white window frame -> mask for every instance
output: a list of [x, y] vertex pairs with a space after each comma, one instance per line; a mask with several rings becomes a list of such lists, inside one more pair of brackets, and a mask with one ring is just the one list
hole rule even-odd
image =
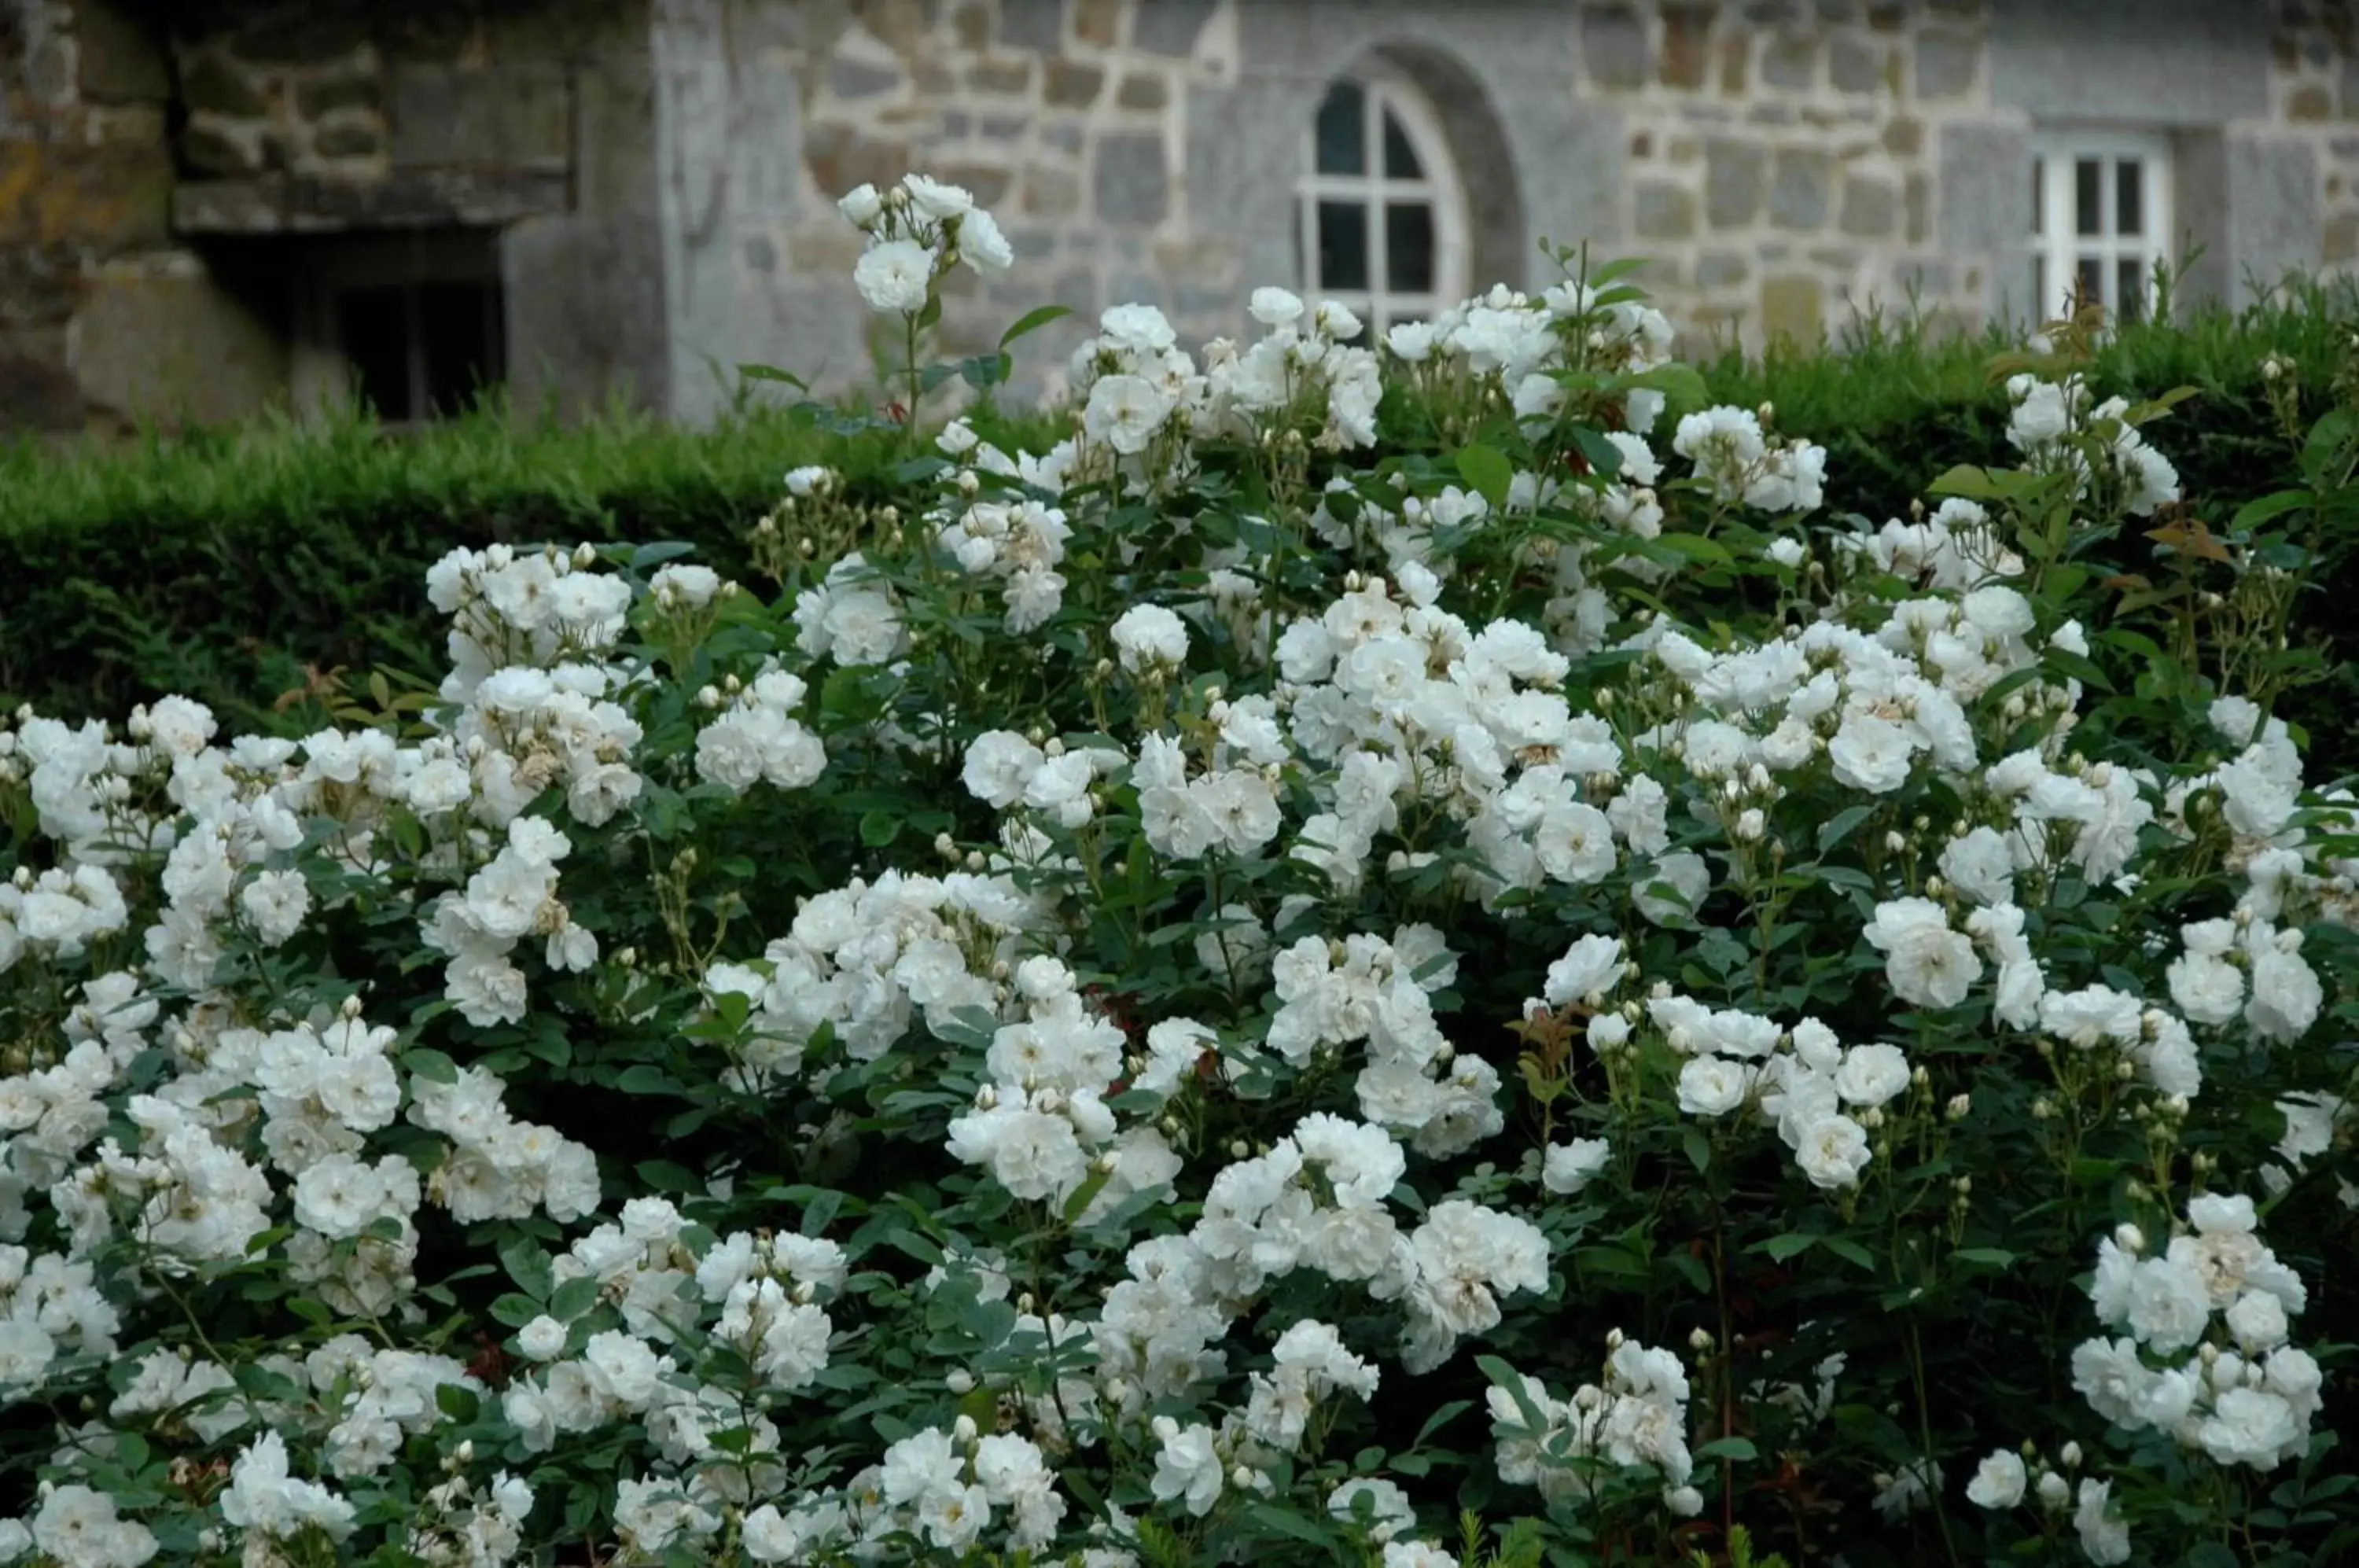
[[[2082, 257], [2099, 261], [2101, 287], [2098, 299], [2111, 321], [2122, 316], [2118, 273], [2121, 262], [2136, 263], [2140, 282], [2137, 315], [2147, 315], [2154, 305], [2154, 266], [2172, 259], [2173, 209], [2172, 142], [2167, 134], [2136, 133], [2114, 129], [2059, 128], [2036, 137], [2033, 145], [2034, 233], [2028, 237], [2036, 321], [2061, 317]], [[2129, 236], [2117, 232], [2116, 159], [2138, 159], [2142, 233]], [[2089, 158], [2102, 159], [2104, 169], [2100, 181], [2100, 234], [2077, 234], [2077, 163]]]
[[[1323, 174], [1318, 169], [1317, 114], [1333, 83], [1321, 95], [1302, 130], [1297, 220], [1303, 288], [1313, 301], [1332, 298], [1361, 316], [1372, 339], [1400, 321], [1430, 319], [1466, 297], [1471, 247], [1467, 201], [1446, 133], [1426, 96], [1405, 74], [1388, 66], [1371, 62], [1337, 80], [1357, 85], [1363, 93], [1362, 175]], [[1321, 201], [1358, 204], [1367, 214], [1368, 288], [1332, 288], [1319, 275], [1318, 207]], [[1385, 210], [1388, 204], [1426, 205], [1434, 216], [1433, 287], [1421, 290], [1397, 290], [1390, 286]], [[1424, 174], [1417, 179], [1388, 177], [1383, 171], [1383, 125], [1387, 110], [1396, 117]]]
[[411, 416], [407, 419], [385, 419], [387, 426], [404, 428], [431, 423], [435, 416], [423, 407], [427, 380], [423, 336], [418, 318], [420, 288], [433, 284], [462, 283], [491, 286], [486, 330], [503, 380], [506, 374], [506, 312], [496, 235], [410, 233], [366, 238], [341, 237], [317, 245], [297, 285], [289, 383], [299, 408], [316, 414], [342, 406], [351, 396], [353, 367], [342, 342], [338, 300], [343, 293], [360, 289], [397, 288], [403, 292]]

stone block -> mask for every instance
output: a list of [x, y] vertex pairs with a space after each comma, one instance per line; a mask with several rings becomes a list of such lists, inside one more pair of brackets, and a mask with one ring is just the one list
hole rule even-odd
[[257, 118], [269, 115], [272, 102], [259, 79], [217, 49], [207, 49], [183, 61], [180, 97], [190, 113], [207, 113], [232, 119]]
[[1816, 230], [1826, 224], [1831, 196], [1832, 159], [1828, 153], [1814, 149], [1787, 149], [1777, 153], [1768, 197], [1769, 220], [1777, 227], [1791, 230]]
[[1879, 139], [1885, 150], [1898, 158], [1914, 158], [1923, 151], [1925, 140], [1925, 126], [1921, 121], [1903, 115], [1895, 117], [1886, 124]]
[[[31, 98], [37, 103], [62, 108], [71, 102], [78, 82], [75, 41], [69, 34], [55, 33], [33, 45], [22, 58], [22, 79]], [[0, 35], [0, 42], [7, 41], [4, 33]]]
[[991, 43], [992, 27], [991, 11], [986, 0], [966, 0], [951, 13], [952, 35], [960, 49], [978, 53], [988, 49]]
[[1936, 100], [1962, 96], [1971, 89], [1976, 78], [1982, 49], [1979, 41], [1967, 34], [1942, 28], [1928, 28], [1918, 36], [1915, 46], [1916, 93], [1919, 98]]
[[269, 143], [261, 127], [253, 124], [238, 125], [212, 115], [197, 114], [181, 130], [178, 144], [181, 160], [192, 173], [201, 176], [243, 176], [261, 173], [270, 167]]
[[2328, 263], [2342, 263], [2359, 259], [2359, 214], [2346, 212], [2332, 218], [2324, 225], [2322, 256]]
[[117, 0], [81, 0], [73, 15], [80, 90], [84, 100], [102, 103], [149, 103], [168, 100], [171, 89], [169, 68], [159, 38]]
[[234, 235], [494, 227], [566, 211], [571, 198], [569, 179], [563, 171], [448, 169], [402, 170], [363, 178], [331, 173], [279, 174], [253, 179], [184, 181], [170, 191], [170, 224], [179, 234]]
[[1720, 229], [1741, 227], [1755, 222], [1762, 204], [1768, 161], [1766, 150], [1756, 143], [1730, 137], [1712, 137], [1706, 142], [1705, 216], [1712, 228]]
[[1839, 214], [1839, 226], [1844, 234], [1865, 238], [1878, 238], [1890, 235], [1897, 225], [1900, 202], [1898, 193], [1887, 181], [1854, 177], [1844, 180]]
[[853, 126], [839, 124], [812, 125], [806, 132], [806, 155], [813, 184], [822, 192], [845, 192], [864, 182], [885, 189], [897, 182], [911, 166], [911, 149], [907, 142], [870, 137]]
[[1760, 67], [1761, 80], [1765, 85], [1786, 90], [1807, 90], [1815, 83], [1818, 67], [1817, 39], [1814, 34], [1783, 29], [1767, 40], [1763, 49]]
[[1138, 0], [1132, 17], [1131, 46], [1144, 53], [1185, 58], [1192, 55], [1205, 24], [1217, 7], [1217, 0]]
[[1724, 96], [1734, 98], [1742, 97], [1747, 90], [1750, 39], [1742, 33], [1731, 33], [1721, 40], [1719, 47], [1719, 91]]
[[1815, 347], [1823, 338], [1823, 290], [1817, 278], [1800, 276], [1783, 276], [1764, 280], [1761, 290], [1760, 320], [1764, 332], [1771, 340], [1786, 339], [1805, 347]]
[[73, 372], [87, 400], [120, 416], [216, 424], [251, 414], [285, 397], [288, 388], [288, 351], [285, 339], [271, 322], [205, 275], [100, 277], [92, 280], [77, 321]]
[[1699, 258], [1696, 270], [1696, 285], [1703, 289], [1722, 289], [1742, 284], [1749, 277], [1750, 269], [1747, 258], [1739, 253], [1708, 253]]
[[1591, 5], [1582, 12], [1581, 33], [1582, 50], [1589, 80], [1596, 86], [1612, 89], [1635, 89], [1644, 86], [1654, 74], [1646, 20], [1625, 5]]
[[1104, 70], [1094, 63], [1055, 58], [1047, 62], [1043, 96], [1046, 103], [1052, 107], [1085, 109], [1095, 102], [1103, 85]]
[[0, 140], [0, 245], [66, 246], [106, 253], [159, 244], [168, 237], [175, 171], [167, 147], [96, 147]]
[[1081, 186], [1078, 179], [1068, 171], [1036, 166], [1027, 172], [1023, 192], [1022, 210], [1029, 214], [1044, 217], [1064, 217], [1078, 212], [1081, 205]]
[[970, 90], [991, 94], [1021, 94], [1028, 92], [1032, 73], [1030, 62], [1020, 60], [984, 60], [973, 63], [966, 72], [966, 83]]
[[1001, 43], [1008, 48], [1047, 54], [1058, 51], [1063, 43], [1064, 0], [1001, 0], [999, 36]]
[[1141, 111], [1162, 110], [1168, 100], [1168, 91], [1161, 77], [1150, 74], [1134, 74], [1124, 77], [1115, 102], [1124, 109]]
[[850, 58], [839, 52], [829, 61], [828, 90], [835, 97], [848, 101], [857, 101], [877, 97], [898, 90], [903, 81], [902, 73], [895, 69]]
[[2013, 127], [1953, 125], [1941, 127], [1938, 140], [1939, 197], [1944, 250], [1955, 253], [1995, 253], [2018, 249], [2030, 226], [2028, 181], [2025, 175], [2030, 154], [2027, 133]]
[[1634, 196], [1634, 219], [1636, 234], [1643, 239], [1684, 239], [1693, 236], [1696, 222], [1696, 200], [1689, 190], [1661, 181], [1649, 180], [1639, 183]]
[[379, 74], [372, 71], [346, 70], [299, 79], [295, 85], [295, 103], [298, 114], [306, 119], [318, 119], [342, 109], [381, 110], [384, 102], [383, 82]]
[[423, 168], [462, 165], [562, 167], [570, 158], [570, 86], [561, 66], [520, 63], [477, 71], [401, 62], [394, 73], [390, 154], [397, 164]]
[[1836, 91], [1849, 94], [1864, 94], [1877, 93], [1886, 85], [1885, 70], [1886, 52], [1883, 47], [1856, 38], [1839, 36], [1832, 40], [1830, 50], [1830, 81]]
[[1076, 40], [1093, 49], [1111, 49], [1119, 45], [1123, 0], [1073, 0], [1073, 30]]
[[1100, 220], [1147, 226], [1161, 223], [1168, 213], [1169, 195], [1164, 143], [1160, 135], [1124, 133], [1103, 136], [1096, 147], [1093, 193], [1094, 209]]
[[2296, 122], [2322, 122], [2333, 117], [2333, 103], [2328, 89], [2321, 84], [2310, 83], [2298, 88], [2288, 100], [2287, 111], [2288, 118]]
[[351, 54], [370, 42], [369, 24], [356, 5], [289, 1], [250, 15], [233, 36], [233, 49], [241, 59], [261, 63], [292, 65], [321, 62]]
[[746, 238], [741, 243], [740, 253], [745, 266], [752, 271], [765, 275], [775, 274], [778, 261], [777, 245], [770, 236], [756, 234]]
[[352, 114], [339, 117], [318, 127], [311, 136], [310, 150], [318, 158], [332, 159], [372, 158], [384, 152], [385, 143], [381, 124], [375, 116]]
[[49, 344], [38, 345], [0, 338], [0, 431], [27, 430], [57, 433], [82, 430], [87, 419], [87, 408], [76, 380], [63, 365], [60, 347]]
[[1699, 90], [1705, 84], [1709, 58], [1709, 35], [1713, 14], [1712, 8], [1690, 4], [1667, 5], [1662, 9], [1662, 46], [1658, 62], [1658, 77], [1665, 86], [1686, 90]]
[[1905, 185], [1905, 238], [1912, 245], [1924, 243], [1931, 234], [1931, 180], [1922, 172], [1913, 172], [1908, 176]]

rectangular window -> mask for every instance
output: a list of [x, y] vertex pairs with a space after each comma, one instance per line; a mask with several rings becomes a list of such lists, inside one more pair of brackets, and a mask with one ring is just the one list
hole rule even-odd
[[2034, 321], [2060, 318], [2077, 303], [2101, 305], [2109, 320], [2138, 320], [2152, 307], [2156, 265], [2169, 262], [2171, 144], [2166, 136], [2060, 130], [2038, 138], [2031, 162], [2032, 205], [2027, 245]]
[[341, 238], [311, 246], [303, 267], [297, 354], [298, 394], [306, 404], [335, 404], [358, 396], [389, 426], [452, 417], [505, 379], [506, 323], [495, 232], [473, 232]]

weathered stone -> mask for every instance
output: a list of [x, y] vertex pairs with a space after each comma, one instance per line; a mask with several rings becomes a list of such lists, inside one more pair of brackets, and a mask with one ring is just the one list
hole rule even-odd
[[1192, 56], [1203, 27], [1216, 8], [1217, 0], [1142, 0], [1132, 15], [1131, 47], [1143, 52], [1181, 58]]
[[1814, 83], [1817, 73], [1817, 48], [1814, 35], [1794, 31], [1781, 31], [1767, 41], [1762, 52], [1761, 77], [1765, 85], [1789, 90], [1808, 89]]
[[1122, 0], [1073, 0], [1073, 34], [1079, 41], [1093, 48], [1114, 49], [1119, 42]]
[[1769, 340], [1786, 339], [1806, 347], [1817, 346], [1823, 334], [1823, 290], [1815, 278], [1787, 276], [1767, 279], [1762, 285], [1760, 315], [1763, 331]]
[[1940, 99], [1962, 95], [1972, 87], [1977, 72], [1981, 48], [1977, 40], [1961, 32], [1930, 27], [1918, 35], [1915, 47], [1916, 93], [1922, 99]]
[[26, 353], [16, 344], [0, 342], [0, 430], [60, 432], [82, 430], [87, 419], [87, 408], [75, 378], [64, 368], [61, 344], [52, 353]]
[[745, 262], [751, 270], [766, 275], [775, 272], [778, 261], [777, 248], [775, 242], [767, 236], [756, 235], [746, 238], [740, 249]]
[[1048, 61], [1044, 94], [1045, 102], [1053, 107], [1083, 109], [1094, 103], [1103, 85], [1104, 70], [1096, 64], [1058, 58]]
[[839, 53], [830, 61], [828, 87], [832, 95], [851, 102], [879, 96], [898, 89], [904, 78], [897, 70], [848, 58]]
[[234, 125], [216, 117], [201, 114], [192, 117], [179, 135], [179, 148], [181, 159], [191, 172], [202, 176], [240, 176], [261, 173], [269, 164], [263, 136], [255, 127]]
[[1074, 175], [1061, 169], [1036, 167], [1027, 171], [1022, 205], [1025, 212], [1037, 216], [1056, 217], [1067, 216], [1079, 211], [1081, 204], [1081, 184]]
[[1692, 192], [1680, 187], [1659, 181], [1641, 181], [1635, 192], [1635, 224], [1637, 234], [1644, 239], [1684, 239], [1693, 235], [1696, 219], [1696, 202]]
[[825, 124], [810, 126], [805, 133], [805, 152], [812, 180], [819, 191], [847, 191], [864, 182], [885, 189], [892, 186], [911, 166], [911, 150], [907, 143], [872, 138], [852, 126], [840, 124]]
[[299, 80], [294, 90], [298, 114], [307, 119], [318, 119], [342, 108], [380, 109], [383, 102], [383, 82], [376, 74], [341, 71], [327, 75]]
[[390, 156], [399, 164], [426, 167], [468, 164], [562, 165], [570, 154], [570, 87], [561, 67], [519, 63], [479, 71], [402, 63], [394, 75]]
[[1696, 272], [1696, 283], [1701, 289], [1727, 288], [1743, 283], [1750, 274], [1747, 260], [1743, 255], [1733, 253], [1708, 253], [1699, 258]]
[[288, 367], [287, 345], [274, 327], [208, 278], [201, 276], [102, 276], [92, 282], [76, 325], [75, 372], [88, 400], [118, 415], [214, 424], [248, 415], [287, 392]]
[[62, 106], [70, 101], [75, 92], [78, 77], [73, 39], [69, 36], [56, 33], [34, 46], [22, 59], [23, 81], [31, 97], [38, 103]]
[[2317, 84], [2305, 84], [2295, 91], [2288, 99], [2287, 112], [2289, 118], [2298, 122], [2312, 122], [2324, 121], [2332, 117], [2333, 108], [2331, 95], [2324, 86]]
[[1629, 144], [1629, 153], [1632, 159], [1644, 160], [1652, 157], [1654, 142], [1652, 131], [1639, 130], [1632, 133]]
[[1908, 6], [1900, 0], [1872, 0], [1867, 12], [1867, 21], [1872, 29], [1886, 32], [1897, 32], [1906, 25]]
[[1167, 103], [1167, 90], [1163, 80], [1158, 76], [1145, 74], [1131, 74], [1123, 80], [1117, 96], [1117, 103], [1121, 108], [1144, 111], [1159, 110]]
[[311, 149], [316, 156], [325, 158], [336, 158], [373, 157], [384, 151], [384, 138], [380, 125], [371, 117], [347, 116], [321, 126], [312, 136]]
[[27, 141], [0, 141], [0, 245], [69, 245], [103, 252], [160, 243], [168, 237], [173, 169], [168, 149], [161, 143], [147, 148], [94, 147]]
[[1917, 172], [1908, 175], [1905, 186], [1905, 237], [1911, 244], [1921, 244], [1930, 236], [1931, 180], [1925, 173]]
[[2323, 259], [2328, 262], [2346, 262], [2359, 259], [2359, 214], [2344, 213], [2332, 218], [2325, 226], [2323, 236]]
[[1031, 79], [1031, 64], [1027, 60], [985, 60], [973, 63], [966, 72], [967, 84], [972, 89], [988, 93], [1020, 94], [1028, 91]]
[[952, 11], [951, 18], [952, 34], [959, 47], [964, 50], [980, 52], [990, 46], [992, 30], [990, 8], [984, 0], [967, 0]]
[[1004, 201], [1011, 183], [1010, 172], [1003, 166], [976, 163], [950, 163], [940, 166], [939, 176], [947, 182], [968, 189], [979, 203], [987, 208], [998, 206]]
[[1733, 33], [1722, 39], [1719, 49], [1719, 90], [1724, 96], [1741, 97], [1748, 86], [1749, 38], [1740, 34]]
[[1712, 137], [1706, 144], [1705, 215], [1710, 225], [1716, 229], [1741, 227], [1754, 222], [1761, 207], [1768, 155], [1757, 143], [1733, 138]]
[[1582, 47], [1589, 79], [1594, 85], [1611, 89], [1635, 89], [1645, 85], [1652, 74], [1650, 52], [1645, 19], [1624, 5], [1591, 7], [1583, 11], [1581, 32]]
[[127, 14], [118, 0], [81, 0], [73, 16], [80, 88], [84, 100], [104, 103], [161, 102], [170, 96], [170, 74], [165, 53], [157, 36], [137, 19]]
[[1000, 0], [1000, 41], [1009, 48], [1050, 54], [1062, 47], [1064, 0]]
[[1884, 85], [1885, 49], [1857, 38], [1839, 36], [1832, 40], [1830, 51], [1830, 82], [1838, 92], [1857, 94], [1875, 93]]
[[234, 119], [262, 117], [270, 113], [270, 100], [261, 86], [249, 75], [217, 51], [209, 49], [199, 53], [183, 67], [180, 97], [191, 113], [208, 113]]
[[1815, 7], [1820, 20], [1824, 23], [1838, 24], [1852, 21], [1857, 17], [1859, 9], [1857, 0], [1816, 0]]
[[918, 52], [937, 22], [939, 6], [931, 0], [853, 0], [853, 11], [861, 27], [899, 56], [907, 58]]
[[1897, 157], [1912, 158], [1922, 151], [1925, 141], [1925, 127], [1923, 122], [1904, 115], [1895, 117], [1886, 124], [1879, 139], [1884, 149]]
[[1065, 154], [1077, 156], [1082, 150], [1086, 138], [1082, 125], [1067, 122], [1043, 126], [1039, 134], [1043, 146]]
[[172, 226], [184, 234], [250, 234], [342, 232], [364, 228], [408, 230], [497, 226], [568, 209], [571, 185], [563, 171], [450, 169], [395, 170], [386, 176], [364, 179], [277, 174], [255, 179], [184, 181], [169, 192]]
[[1782, 229], [1814, 230], [1825, 224], [1830, 201], [1832, 160], [1827, 152], [1812, 149], [1787, 149], [1777, 153], [1768, 200], [1770, 223]]
[[1168, 213], [1169, 182], [1163, 138], [1159, 135], [1125, 133], [1103, 136], [1096, 147], [1093, 191], [1094, 210], [1101, 220], [1146, 225], [1160, 223]]
[[1667, 5], [1662, 9], [1663, 42], [1658, 65], [1659, 79], [1667, 86], [1690, 90], [1701, 88], [1705, 83], [1709, 56], [1709, 33], [1712, 14], [1711, 8], [1691, 5]]
[[321, 61], [353, 52], [370, 41], [367, 22], [353, 8], [307, 3], [284, 5], [244, 23], [234, 35], [233, 48], [241, 59], [271, 64], [300, 64]]
[[1854, 178], [1844, 180], [1838, 223], [1843, 233], [1864, 237], [1881, 237], [1892, 234], [1897, 221], [1899, 200], [1894, 186], [1880, 180]]

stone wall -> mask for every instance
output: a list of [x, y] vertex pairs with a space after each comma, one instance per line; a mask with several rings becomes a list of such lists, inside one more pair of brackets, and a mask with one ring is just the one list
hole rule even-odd
[[2316, 158], [2323, 272], [2346, 276], [2359, 268], [2359, 28], [2350, 5], [2312, 0], [2276, 0], [2271, 38], [2271, 118], [2310, 147]]
[[0, 0], [0, 430], [120, 431], [139, 417], [222, 417], [247, 407], [286, 378], [286, 354], [277, 323], [216, 285], [197, 256], [175, 240], [169, 217], [175, 172], [168, 126], [172, 79], [163, 46], [136, 16], [103, 0]]

